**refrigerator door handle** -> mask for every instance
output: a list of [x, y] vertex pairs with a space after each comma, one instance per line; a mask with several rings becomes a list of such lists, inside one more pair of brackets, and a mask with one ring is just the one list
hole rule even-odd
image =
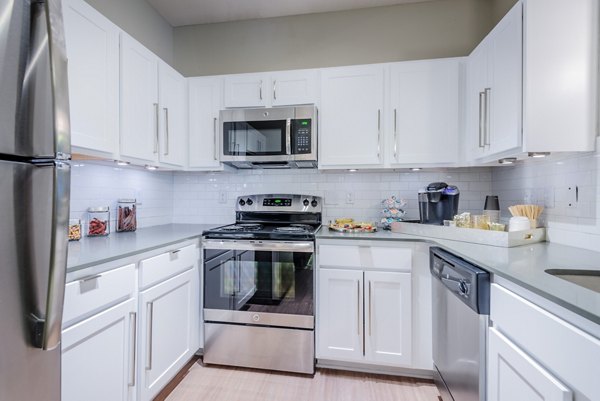
[[[31, 2], [31, 23], [32, 32], [30, 46], [31, 51], [24, 81], [24, 95], [27, 104], [29, 117], [40, 121], [30, 124], [31, 136], [29, 140], [35, 157], [48, 158], [69, 159], [71, 150], [68, 81], [68, 72], [65, 39], [61, 4], [61, 0], [36, 0]], [[36, 107], [49, 103], [50, 114], [48, 119], [39, 115]], [[45, 136], [51, 132], [54, 136], [46, 140]]]
[[68, 227], [70, 188], [70, 164], [60, 161], [55, 161], [55, 166], [52, 207], [52, 225], [49, 272], [47, 293], [39, 297], [46, 300], [45, 318], [35, 317], [36, 325], [34, 336], [35, 345], [44, 350], [53, 350], [60, 345], [66, 273], [68, 242]]

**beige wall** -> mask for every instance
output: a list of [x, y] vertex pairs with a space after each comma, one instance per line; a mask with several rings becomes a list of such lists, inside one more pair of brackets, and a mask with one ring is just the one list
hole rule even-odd
[[500, 21], [505, 14], [516, 4], [518, 0], [492, 0], [492, 17], [493, 25]]
[[168, 63], [174, 65], [173, 40], [173, 28], [144, 0], [85, 0], [91, 5], [125, 31], [143, 44], [159, 56]]
[[335, 66], [467, 55], [491, 28], [491, 0], [440, 0], [429, 2], [337, 12], [224, 23], [188, 26], [174, 29], [176, 67], [186, 76], [191, 76]]

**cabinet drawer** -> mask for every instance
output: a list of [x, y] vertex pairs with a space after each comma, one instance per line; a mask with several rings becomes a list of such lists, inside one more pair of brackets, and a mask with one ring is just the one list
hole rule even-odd
[[400, 271], [410, 271], [412, 263], [412, 250], [408, 248], [375, 246], [357, 246], [335, 245], [319, 245], [319, 265], [323, 267], [342, 267], [371, 268]]
[[139, 287], [144, 288], [156, 284], [193, 267], [197, 261], [198, 257], [197, 247], [193, 244], [182, 248], [174, 249], [173, 251], [167, 252], [151, 258], [140, 261], [140, 276]]
[[63, 317], [63, 327], [66, 327], [90, 315], [106, 308], [120, 300], [125, 299], [131, 296], [135, 289], [135, 265], [131, 264], [101, 274], [88, 277], [66, 284]]
[[491, 311], [490, 316], [496, 329], [503, 333], [535, 360], [554, 374], [568, 386], [584, 394], [587, 399], [594, 400], [600, 400], [600, 388], [597, 384], [598, 371], [597, 366], [600, 356], [600, 340], [586, 333], [558, 317], [497, 284], [493, 284], [491, 290]]

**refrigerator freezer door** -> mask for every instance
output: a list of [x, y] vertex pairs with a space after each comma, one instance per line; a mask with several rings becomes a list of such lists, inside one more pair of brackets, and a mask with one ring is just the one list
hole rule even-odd
[[[9, 56], [0, 58], [1, 83], [2, 91], [0, 95], [0, 154], [12, 155], [24, 158], [68, 158], [70, 151], [70, 137], [67, 72], [67, 64], [61, 6], [60, 0], [33, 1], [23, 0], [0, 0], [0, 52], [6, 52]], [[8, 16], [9, 27], [4, 27], [4, 13]], [[5, 84], [9, 90], [4, 91]]]
[[[0, 161], [0, 208], [2, 215], [0, 230], [0, 340], [0, 400], [60, 400], [60, 329], [66, 265], [68, 200], [69, 190], [69, 166], [61, 162], [41, 165]], [[50, 345], [56, 345], [51, 351], [41, 349], [45, 330], [59, 335], [51, 335]], [[58, 321], [58, 331], [54, 327], [51, 323]]]

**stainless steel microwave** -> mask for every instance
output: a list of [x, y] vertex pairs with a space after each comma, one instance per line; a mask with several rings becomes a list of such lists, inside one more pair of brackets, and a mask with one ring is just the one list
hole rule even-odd
[[317, 110], [315, 106], [301, 106], [295, 107], [221, 110], [220, 115], [220, 136], [221, 162], [240, 168], [312, 168], [317, 167]]

